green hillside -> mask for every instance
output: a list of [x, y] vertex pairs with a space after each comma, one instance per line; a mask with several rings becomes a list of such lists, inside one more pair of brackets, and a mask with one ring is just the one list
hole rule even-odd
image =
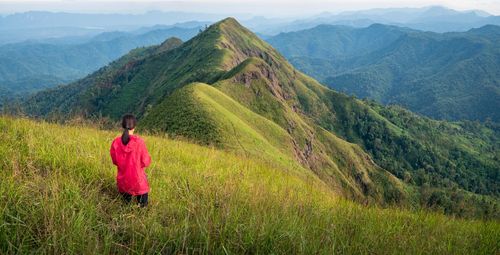
[[144, 32], [139, 34], [129, 33], [103, 33], [85, 42], [70, 44], [57, 44], [30, 42], [9, 44], [0, 46], [0, 89], [5, 90], [9, 96], [21, 95], [67, 83], [81, 78], [122, 56], [132, 49], [154, 45], [163, 42], [165, 38], [174, 37], [187, 40], [198, 34], [199, 28], [185, 28], [173, 27]]
[[[143, 124], [147, 128], [154, 131], [165, 131], [174, 136], [178, 135], [213, 144], [240, 154], [259, 158], [276, 165], [293, 169], [298, 174], [310, 174], [300, 163], [308, 167], [306, 159], [297, 159], [296, 142], [293, 136], [277, 124], [253, 112], [222, 92], [212, 86], [200, 83], [190, 85], [178, 90], [145, 118]], [[328, 155], [318, 155], [325, 158], [314, 158], [318, 161], [323, 160], [323, 166], [317, 168], [315, 173], [338, 193], [351, 198], [361, 198], [365, 196], [364, 192], [357, 182], [364, 181], [374, 189], [380, 183], [374, 182], [369, 178], [377, 178], [395, 185], [400, 189], [402, 185], [393, 177], [378, 168], [371, 162], [364, 159], [369, 157], [357, 146], [346, 142], [331, 134], [325, 132], [317, 135], [327, 142], [324, 146], [331, 146], [327, 149], [334, 149], [336, 153], [341, 154], [332, 159], [328, 158]], [[375, 198], [379, 201], [385, 201], [377, 194], [384, 190], [381, 186], [379, 190], [373, 190]], [[357, 165], [351, 169], [346, 169], [346, 162]], [[366, 179], [356, 180], [357, 174]], [[181, 109], [177, 107], [189, 108], [192, 112]], [[378, 176], [379, 172], [384, 173], [388, 176]]]
[[360, 97], [373, 99], [384, 104], [398, 104], [415, 112], [438, 119], [457, 120], [484, 120], [500, 121], [500, 68], [500, 27], [491, 25], [461, 33], [431, 33], [384, 25], [377, 24], [364, 28], [354, 28], [324, 25], [310, 29], [291, 33], [283, 33], [267, 40], [286, 56], [297, 68], [314, 77], [333, 89]]
[[80, 125], [62, 126], [0, 116], [0, 165], [3, 175], [0, 181], [0, 253], [5, 254], [155, 254], [159, 253], [176, 254], [180, 253], [223, 254], [291, 254], [332, 253], [351, 254], [494, 254], [498, 252], [500, 225], [495, 221], [467, 221], [424, 212], [412, 213], [403, 210], [366, 207], [338, 198], [321, 180], [312, 175], [299, 175], [284, 168], [270, 165], [257, 159], [184, 142], [149, 136], [143, 136], [154, 161], [147, 171], [151, 187], [150, 206], [146, 209], [123, 205], [115, 187], [115, 168], [109, 159], [109, 145], [118, 133], [102, 131]]
[[326, 88], [313, 79], [297, 71], [275, 50], [233, 19], [228, 18], [213, 25], [192, 39], [176, 47], [170, 47], [159, 52], [155, 49], [124, 56], [121, 60], [78, 82], [52, 90], [39, 93], [25, 101], [24, 106], [28, 114], [39, 117], [67, 119], [76, 116], [109, 118], [116, 121], [125, 113], [131, 112], [139, 116], [143, 129], [184, 138], [262, 160], [276, 166], [293, 168], [299, 175], [315, 175], [337, 194], [364, 203], [386, 206], [394, 204], [416, 208], [428, 208], [463, 217], [498, 218], [500, 210], [499, 201], [500, 171], [498, 127], [434, 121], [416, 115], [399, 108], [389, 108], [356, 99]]
[[[97, 105], [102, 104], [105, 98], [101, 94], [105, 92], [108, 94], [112, 93], [111, 84], [127, 81], [129, 76], [136, 66], [141, 65], [146, 58], [153, 57], [168, 51], [182, 44], [182, 40], [175, 38], [169, 38], [161, 44], [144, 48], [134, 49], [127, 54], [114, 61], [109, 65], [102, 68], [90, 75], [76, 82], [71, 84], [42, 91], [30, 98], [25, 108], [33, 115], [38, 116], [60, 116], [90, 112], [92, 109], [85, 109], [83, 105], [76, 107], [75, 105], [80, 103], [92, 104]], [[87, 92], [84, 96], [83, 92]], [[93, 100], [87, 103], [88, 100]]]

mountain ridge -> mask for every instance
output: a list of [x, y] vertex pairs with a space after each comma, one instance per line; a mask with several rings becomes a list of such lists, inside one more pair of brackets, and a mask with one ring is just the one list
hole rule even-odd
[[[142, 129], [155, 131], [188, 138], [201, 143], [228, 149], [277, 163], [295, 171], [313, 173], [340, 195], [365, 203], [390, 204], [427, 207], [428, 199], [432, 200], [432, 206], [446, 209], [449, 214], [479, 214], [477, 203], [482, 203], [481, 197], [488, 196], [484, 206], [494, 208], [496, 201], [492, 198], [499, 192], [495, 188], [498, 178], [494, 177], [497, 163], [486, 150], [496, 146], [489, 141], [494, 134], [471, 135], [486, 147], [478, 147], [469, 140], [444, 143], [442, 139], [419, 141], [420, 131], [410, 129], [387, 117], [389, 113], [398, 114], [413, 122], [438, 130], [440, 125], [447, 127], [452, 124], [433, 122], [396, 109], [388, 109], [361, 101], [328, 89], [313, 79], [295, 70], [282, 55], [231, 17], [216, 23], [189, 41], [155, 55], [146, 53], [132, 62], [126, 62], [130, 57], [111, 67], [69, 86], [36, 95], [24, 103], [29, 114], [45, 117], [55, 113], [67, 116], [78, 112], [87, 116], [104, 116], [116, 120], [124, 113], [131, 112], [139, 116]], [[455, 164], [457, 173], [451, 181], [463, 197], [448, 204], [425, 195], [437, 192], [450, 192], [444, 185], [445, 175], [444, 169], [447, 164]], [[464, 154], [470, 162], [462, 162], [455, 158], [445, 159], [450, 152], [447, 146]], [[418, 191], [420, 175], [431, 180], [432, 188]], [[460, 183], [460, 178], [475, 179], [484, 184], [484, 189], [475, 187], [472, 182]], [[459, 211], [454, 206], [465, 201], [471, 204], [471, 211]], [[441, 134], [460, 136], [465, 131], [435, 131]], [[468, 177], [462, 168], [464, 164], [472, 166], [474, 171]], [[98, 82], [98, 73], [108, 78], [108, 83]], [[126, 72], [116, 72], [116, 66], [129, 67]], [[472, 154], [473, 149], [485, 152], [481, 157]], [[419, 170], [429, 164], [432, 168]], [[62, 96], [68, 92], [73, 94], [68, 97]], [[498, 212], [492, 209], [492, 215]]]

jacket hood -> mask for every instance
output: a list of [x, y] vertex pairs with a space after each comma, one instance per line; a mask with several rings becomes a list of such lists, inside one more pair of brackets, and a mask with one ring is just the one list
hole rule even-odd
[[133, 135], [130, 135], [130, 140], [128, 144], [126, 145], [123, 144], [121, 140], [121, 137], [117, 137], [117, 140], [119, 140], [115, 143], [116, 149], [120, 150], [127, 153], [134, 151], [137, 147], [137, 137]]

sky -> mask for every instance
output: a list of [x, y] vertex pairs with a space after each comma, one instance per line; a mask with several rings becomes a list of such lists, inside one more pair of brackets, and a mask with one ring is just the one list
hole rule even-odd
[[91, 1], [83, 0], [0, 0], [0, 13], [5, 14], [35, 10], [93, 13], [142, 13], [153, 10], [213, 13], [222, 13], [226, 14], [237, 13], [268, 16], [269, 17], [281, 17], [314, 14], [324, 12], [338, 13], [344, 11], [377, 8], [402, 7], [420, 7], [438, 5], [457, 10], [482, 10], [500, 16], [500, 0], [394, 0], [390, 1], [386, 0], [303, 0], [190, 0], [131, 0], [123, 1], [113, 0]]

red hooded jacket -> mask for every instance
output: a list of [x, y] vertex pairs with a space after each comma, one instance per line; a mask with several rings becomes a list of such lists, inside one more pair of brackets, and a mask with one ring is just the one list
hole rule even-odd
[[144, 169], [150, 165], [151, 159], [144, 142], [140, 137], [134, 135], [130, 135], [130, 140], [128, 144], [124, 145], [121, 140], [121, 137], [117, 137], [113, 142], [111, 146], [110, 152], [113, 163], [117, 166], [118, 170], [117, 177], [117, 184], [119, 192], [123, 193], [127, 193], [134, 196], [141, 195], [149, 192], [149, 187], [146, 175]]

